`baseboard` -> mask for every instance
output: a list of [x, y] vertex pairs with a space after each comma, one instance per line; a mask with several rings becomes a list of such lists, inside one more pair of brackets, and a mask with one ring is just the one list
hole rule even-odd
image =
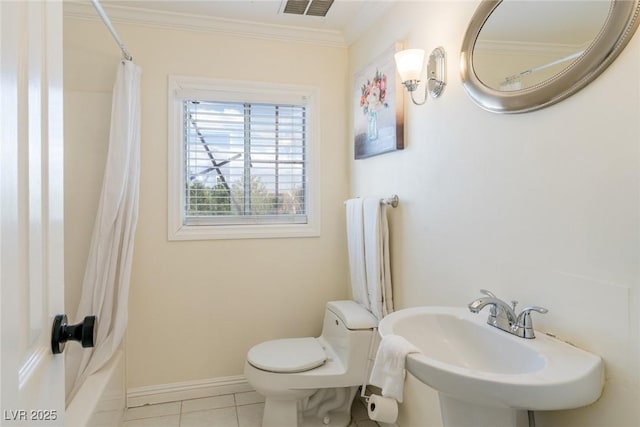
[[235, 393], [253, 391], [253, 389], [248, 383], [243, 375], [224, 377], [159, 385], [132, 388], [127, 390], [127, 408], [136, 407], [150, 404], [154, 404], [209, 397]]

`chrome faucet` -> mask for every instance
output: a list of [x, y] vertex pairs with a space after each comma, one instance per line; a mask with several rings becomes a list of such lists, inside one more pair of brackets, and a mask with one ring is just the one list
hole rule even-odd
[[511, 305], [501, 300], [489, 291], [482, 289], [479, 291], [486, 296], [481, 297], [469, 303], [468, 307], [471, 312], [475, 313], [479, 312], [488, 305], [490, 306], [490, 313], [487, 322], [490, 325], [520, 337], [530, 339], [535, 338], [530, 312], [535, 311], [543, 314], [548, 312], [546, 308], [535, 306], [529, 306], [523, 309], [521, 313], [517, 316], [515, 309], [518, 301], [512, 301]]

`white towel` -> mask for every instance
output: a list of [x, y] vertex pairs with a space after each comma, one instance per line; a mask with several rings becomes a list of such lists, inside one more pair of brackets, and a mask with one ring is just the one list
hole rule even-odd
[[363, 216], [363, 200], [357, 198], [345, 201], [346, 207], [347, 233], [348, 251], [352, 293], [353, 299], [367, 309], [371, 309], [368, 295], [365, 262]]
[[405, 362], [407, 354], [421, 352], [416, 347], [401, 336], [397, 335], [386, 335], [381, 341], [377, 352], [376, 357], [370, 378], [370, 383], [381, 388], [383, 396], [393, 398], [399, 402], [403, 402], [403, 392], [405, 372]]
[[387, 206], [380, 202], [380, 198], [365, 198], [363, 202], [363, 215], [364, 245], [367, 291], [372, 313], [380, 320], [385, 316], [393, 311], [392, 288], [390, 270], [389, 239], [389, 234], [386, 210]]

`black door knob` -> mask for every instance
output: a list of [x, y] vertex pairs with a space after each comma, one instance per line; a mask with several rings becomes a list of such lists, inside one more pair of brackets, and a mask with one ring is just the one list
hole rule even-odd
[[95, 343], [95, 335], [97, 331], [96, 327], [96, 316], [88, 316], [84, 318], [83, 322], [73, 325], [67, 325], [67, 316], [63, 314], [55, 316], [53, 324], [51, 344], [53, 353], [58, 354], [63, 352], [67, 341], [79, 341], [84, 348], [90, 347], [94, 347]]

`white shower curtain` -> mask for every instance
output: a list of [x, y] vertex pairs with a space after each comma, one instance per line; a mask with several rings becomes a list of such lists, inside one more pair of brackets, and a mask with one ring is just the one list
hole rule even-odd
[[75, 320], [79, 322], [89, 315], [97, 315], [97, 333], [95, 347], [84, 349], [76, 345], [66, 346], [70, 353], [67, 360], [79, 367], [68, 400], [72, 399], [86, 378], [104, 366], [117, 350], [123, 338], [127, 325], [129, 286], [138, 209], [140, 155], [140, 69], [130, 61], [122, 61], [119, 65], [113, 92], [109, 145], [101, 194], [83, 281], [82, 294]]

